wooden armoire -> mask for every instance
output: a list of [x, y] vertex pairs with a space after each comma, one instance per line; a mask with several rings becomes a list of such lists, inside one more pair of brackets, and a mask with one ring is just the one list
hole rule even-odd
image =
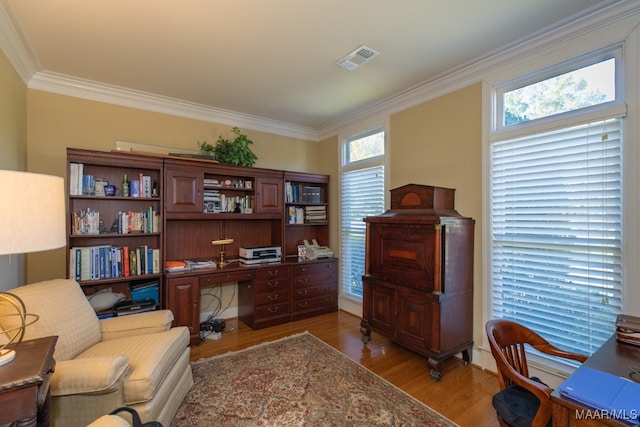
[[366, 254], [363, 303], [363, 317], [361, 323], [362, 340], [366, 343], [371, 340], [372, 330], [407, 348], [428, 357], [431, 378], [438, 380], [441, 376], [440, 361], [461, 352], [465, 362], [470, 363], [473, 343], [473, 264], [474, 220], [460, 215], [454, 208], [454, 189], [412, 184], [391, 190], [391, 209], [380, 215], [365, 218], [366, 228]]

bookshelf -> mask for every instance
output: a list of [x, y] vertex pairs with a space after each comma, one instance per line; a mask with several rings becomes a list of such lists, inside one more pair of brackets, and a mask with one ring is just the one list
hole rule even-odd
[[[131, 299], [131, 288], [156, 280], [160, 288], [163, 272], [162, 227], [162, 200], [160, 196], [163, 179], [162, 159], [116, 153], [108, 153], [68, 148], [67, 153], [67, 237], [67, 276], [78, 281], [87, 295], [108, 288]], [[102, 190], [95, 194], [88, 194], [82, 183], [84, 176], [92, 176], [95, 182], [115, 185], [117, 190], [114, 196], [106, 196]], [[121, 193], [125, 173], [130, 184], [131, 195], [126, 197]]]
[[[312, 260], [298, 258], [298, 244], [315, 239], [322, 245], [329, 245], [329, 175], [224, 165], [208, 160], [119, 152], [105, 152], [68, 148], [67, 153], [68, 277], [77, 279], [88, 297], [105, 289], [124, 294], [128, 300], [137, 295], [154, 294], [149, 284], [157, 283], [159, 306], [173, 311], [175, 325], [188, 326], [192, 344], [199, 343], [200, 289], [223, 284], [238, 283], [238, 317], [253, 328], [261, 328], [337, 310], [337, 281], [338, 261], [335, 257]], [[165, 271], [165, 261], [207, 261], [220, 259], [221, 246], [211, 241], [234, 239], [224, 247], [225, 259], [238, 261], [240, 247], [280, 246], [282, 250], [282, 262], [251, 265], [235, 262], [226, 265], [180, 271]], [[116, 185], [115, 195], [83, 194], [83, 175], [93, 176], [93, 180]], [[128, 197], [122, 194], [122, 181], [125, 173], [130, 180], [138, 180], [138, 184], [130, 185]], [[290, 207], [301, 212], [299, 221], [287, 218]], [[129, 263], [124, 263], [124, 247], [129, 249]], [[135, 253], [136, 265], [131, 263], [131, 253]], [[108, 259], [117, 263], [106, 265]], [[291, 196], [295, 185], [296, 197]]]
[[284, 256], [292, 258], [298, 256], [298, 246], [303, 244], [304, 240], [311, 242], [314, 238], [322, 245], [329, 245], [329, 206], [328, 202], [329, 192], [329, 176], [296, 172], [285, 172], [284, 177], [285, 219], [285, 244], [283, 250]]

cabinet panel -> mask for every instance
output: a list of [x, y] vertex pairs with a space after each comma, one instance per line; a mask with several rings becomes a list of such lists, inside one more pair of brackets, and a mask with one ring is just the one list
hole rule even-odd
[[172, 278], [167, 280], [167, 308], [173, 312], [174, 316], [174, 326], [184, 326], [188, 327], [191, 337], [191, 343], [195, 344], [199, 342], [199, 285], [197, 276], [188, 276], [186, 277]]
[[393, 288], [381, 285], [373, 285], [369, 281], [367, 291], [370, 296], [370, 303], [367, 308], [368, 314], [366, 317], [371, 325], [382, 331], [392, 334], [396, 316], [395, 303], [395, 291]]
[[202, 212], [203, 208], [203, 203], [202, 184], [204, 176], [203, 172], [184, 170], [168, 169], [165, 174], [166, 176], [166, 212]]
[[397, 340], [401, 343], [413, 348], [426, 350], [431, 347], [430, 336], [432, 327], [431, 322], [431, 307], [429, 295], [422, 292], [418, 292], [403, 288], [398, 288], [396, 296], [396, 307], [398, 315], [397, 320]]
[[371, 253], [371, 273], [378, 277], [395, 282], [400, 280], [411, 286], [434, 290], [436, 237], [438, 236], [434, 224], [422, 226], [409, 225], [402, 227], [391, 225], [381, 224], [373, 228], [373, 245]]
[[256, 212], [259, 213], [282, 213], [283, 205], [283, 197], [282, 195], [283, 183], [281, 178], [266, 178], [258, 177], [256, 180], [257, 195]]

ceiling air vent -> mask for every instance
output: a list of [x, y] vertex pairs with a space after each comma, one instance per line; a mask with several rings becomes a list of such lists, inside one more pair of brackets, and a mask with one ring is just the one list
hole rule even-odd
[[372, 49], [363, 45], [340, 60], [336, 64], [350, 71], [354, 70], [363, 64], [371, 60], [380, 54], [378, 52]]

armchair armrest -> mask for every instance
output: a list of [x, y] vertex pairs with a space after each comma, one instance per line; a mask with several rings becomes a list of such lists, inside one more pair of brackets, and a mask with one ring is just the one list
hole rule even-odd
[[117, 389], [128, 372], [129, 364], [129, 358], [126, 356], [119, 355], [117, 356], [107, 356], [79, 359], [74, 359], [57, 362], [56, 367], [51, 380], [51, 396], [58, 396], [80, 394], [94, 394], [107, 393]]
[[114, 317], [100, 320], [100, 324], [102, 336], [102, 341], [140, 335], [157, 333], [169, 330], [174, 319], [173, 314], [170, 310], [157, 310], [141, 313], [118, 317]]

